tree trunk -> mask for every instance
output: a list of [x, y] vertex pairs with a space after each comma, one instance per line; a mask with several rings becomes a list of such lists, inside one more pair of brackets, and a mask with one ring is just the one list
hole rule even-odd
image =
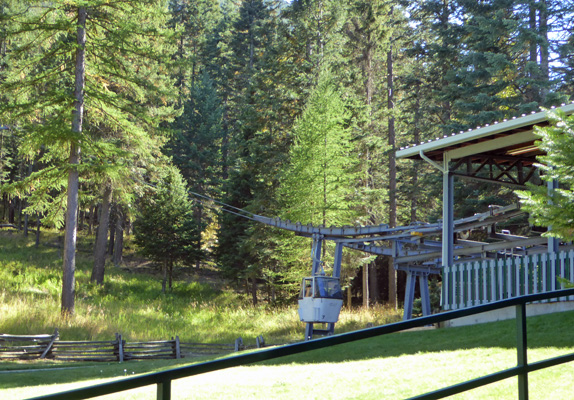
[[[394, 84], [393, 57], [392, 53], [393, 47], [391, 42], [390, 49], [387, 54], [387, 76], [388, 98], [388, 110], [390, 115], [388, 122], [388, 143], [390, 147], [388, 159], [389, 161], [389, 225], [391, 228], [396, 226], [396, 173], [395, 146], [395, 129], [394, 106]], [[397, 308], [396, 295], [396, 271], [391, 267], [388, 274], [389, 304], [392, 308]], [[390, 262], [392, 263], [392, 258]]]
[[350, 284], [347, 288], [347, 306], [350, 310], [352, 307], [352, 289]]
[[[70, 143], [69, 169], [67, 195], [67, 202], [64, 251], [61, 311], [63, 315], [73, 315], [75, 311], [75, 257], [76, 247], [79, 180], [78, 166], [80, 162], [80, 142], [74, 139]], [[75, 68], [74, 109], [73, 113], [72, 132], [78, 134], [82, 133], [82, 128], [84, 109], [85, 60], [85, 52], [86, 34], [85, 30], [87, 15], [87, 7], [78, 7], [77, 30], [77, 44]]]
[[[202, 228], [203, 212], [203, 208], [201, 204], [197, 206], [196, 211], [196, 216], [197, 226]], [[200, 228], [200, 231], [197, 239], [196, 246], [198, 253], [196, 254], [201, 254], [202, 241], [202, 237], [201, 233], [202, 229]], [[195, 264], [195, 268], [199, 270], [201, 263], [201, 257], [197, 257]]]
[[[413, 163], [412, 167], [414, 170], [412, 175], [411, 184], [410, 221], [412, 223], [418, 220], [418, 185], [419, 163]], [[413, 143], [420, 143], [420, 121], [421, 117], [420, 106], [420, 95], [418, 95], [418, 91], [419, 87], [417, 85], [417, 92], [415, 104], [414, 117], [414, 122]]]
[[109, 223], [110, 207], [112, 192], [111, 184], [108, 183], [105, 187], [103, 195], [100, 219], [97, 231], [96, 240], [94, 251], [94, 264], [91, 277], [91, 281], [101, 285], [104, 281], [106, 254], [107, 235]]
[[[24, 214], [24, 224], [23, 229], [24, 235], [26, 238], [29, 234], [29, 216], [27, 212], [25, 213]], [[26, 206], [26, 200], [24, 200], [24, 209]]]
[[169, 279], [168, 286], [169, 284], [169, 288], [170, 292], [172, 290], [173, 276], [173, 264], [174, 263], [170, 262], [168, 268], [169, 273], [168, 277]]
[[377, 266], [376, 260], [369, 264], [369, 297], [372, 305], [380, 301], [380, 297], [378, 281], [377, 276]]
[[258, 302], [257, 293], [257, 283], [255, 278], [252, 278], [251, 292], [252, 296], [252, 300], [253, 306], [256, 306]]
[[37, 222], [36, 235], [36, 239], [35, 246], [38, 247], [40, 243], [40, 233], [41, 219], [39, 214], [37, 212]]
[[369, 268], [368, 264], [364, 264], [362, 268], [362, 287], [363, 307], [367, 309], [369, 308]]
[[115, 245], [115, 240], [116, 218], [116, 206], [114, 205], [110, 205], [110, 213], [108, 225], [109, 227], [109, 237], [107, 253], [111, 256], [113, 256], [114, 249]]
[[167, 262], [164, 262], [162, 265], [163, 272], [162, 287], [162, 293], [166, 293], [167, 274], [167, 271], [168, 267]]
[[[548, 8], [547, 0], [540, 0], [541, 5], [539, 17], [539, 35], [543, 40], [540, 46], [540, 67], [543, 78], [547, 84], [549, 80], [549, 60], [550, 56], [549, 52], [548, 31], [548, 13], [547, 6]], [[544, 103], [549, 90], [547, 86], [542, 88], [541, 98], [541, 102]]]
[[9, 202], [9, 210], [8, 221], [10, 224], [14, 224], [15, 222], [15, 210], [14, 199], [10, 199]]
[[388, 268], [389, 286], [388, 284], [389, 290], [388, 296], [389, 298], [388, 303], [392, 308], [397, 309], [398, 305], [397, 296], [397, 276], [396, 271], [394, 268], [394, 264], [393, 257], [388, 257]]
[[[537, 26], [536, 16], [537, 14], [536, 9], [536, 5], [532, 2], [529, 8], [529, 25], [530, 33], [532, 37], [529, 44], [529, 60], [531, 63], [538, 64], [538, 47], [536, 35], [537, 31], [538, 31]], [[526, 91], [526, 101], [531, 102], [540, 100], [534, 85], [529, 85], [529, 87]], [[532, 81], [536, 80], [538, 77], [538, 73], [535, 69], [530, 71], [529, 76]]]
[[115, 242], [113, 256], [113, 260], [114, 266], [118, 267], [122, 264], [123, 248], [124, 223], [124, 217], [120, 207], [118, 206], [116, 209], [117, 213], [116, 215]]
[[23, 202], [21, 198], [19, 196], [17, 199], [18, 203], [17, 210], [17, 228], [20, 232], [22, 229], [22, 218]]
[[95, 224], [95, 220], [96, 212], [97, 211], [96, 206], [94, 206], [90, 208], [89, 216], [88, 229], [88, 235], [92, 235], [93, 233], [93, 228]]

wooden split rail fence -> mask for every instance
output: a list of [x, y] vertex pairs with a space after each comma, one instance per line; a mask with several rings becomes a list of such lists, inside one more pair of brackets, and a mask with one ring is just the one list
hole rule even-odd
[[[126, 342], [119, 333], [114, 340], [106, 341], [60, 341], [58, 330], [51, 335], [47, 334], [39, 335], [0, 335], [0, 359], [18, 359], [22, 360], [45, 359], [53, 359], [67, 361], [105, 361], [103, 362], [154, 359], [174, 359], [222, 354], [243, 350], [247, 348], [240, 337], [232, 344], [217, 344], [180, 342], [178, 335], [170, 340], [162, 341], [136, 342]], [[256, 347], [264, 347], [265, 343], [261, 335], [256, 339]]]

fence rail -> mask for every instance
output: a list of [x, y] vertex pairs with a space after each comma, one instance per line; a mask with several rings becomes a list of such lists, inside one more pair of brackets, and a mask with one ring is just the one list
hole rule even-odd
[[[550, 292], [563, 288], [562, 279], [570, 281], [574, 280], [574, 250], [555, 253], [546, 253], [523, 256], [510, 256], [505, 259], [475, 261], [456, 264], [451, 267], [445, 267], [443, 273], [443, 310], [454, 310], [525, 295]], [[557, 299], [561, 301], [574, 300], [574, 296]]]
[[[0, 359], [19, 359], [24, 360], [45, 359], [53, 359], [65, 361], [96, 361], [105, 362], [153, 359], [174, 359], [222, 354], [243, 350], [246, 348], [241, 338], [236, 339], [235, 344], [218, 344], [181, 342], [178, 336], [164, 341], [126, 342], [120, 334], [116, 334], [115, 340], [105, 341], [60, 341], [57, 329], [53, 335], [0, 335]], [[257, 341], [256, 347], [263, 347], [261, 335]]]
[[518, 397], [522, 400], [528, 399], [528, 373], [568, 362], [574, 361], [574, 353], [532, 363], [527, 362], [526, 304], [556, 298], [574, 296], [574, 288], [550, 293], [542, 293], [508, 299], [464, 309], [456, 310], [410, 320], [322, 338], [228, 357], [213, 361], [191, 365], [155, 373], [147, 374], [74, 390], [39, 397], [29, 400], [78, 399], [85, 399], [124, 391], [150, 385], [157, 385], [157, 400], [169, 400], [171, 396], [171, 381], [178, 379], [232, 367], [240, 366], [333, 346], [438, 323], [508, 307], [516, 307], [517, 345], [517, 366], [482, 377], [418, 396], [412, 399], [440, 399], [512, 377], [518, 377]]

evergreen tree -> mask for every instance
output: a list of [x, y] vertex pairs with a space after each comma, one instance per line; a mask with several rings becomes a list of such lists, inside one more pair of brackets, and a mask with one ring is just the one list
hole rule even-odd
[[170, 0], [169, 7], [172, 16], [169, 22], [170, 26], [180, 31], [175, 56], [177, 65], [176, 74], [176, 86], [179, 90], [180, 101], [186, 99], [195, 84], [201, 82], [201, 72], [211, 60], [204, 57], [209, 37], [214, 30], [220, 17], [218, 0]]
[[175, 167], [168, 167], [161, 174], [154, 190], [148, 190], [140, 202], [140, 214], [136, 219], [134, 226], [135, 241], [141, 249], [143, 255], [150, 258], [160, 265], [163, 272], [162, 293], [166, 291], [166, 286], [172, 288], [172, 275], [174, 264], [181, 263], [191, 266], [201, 255], [195, 244], [200, 233], [193, 219], [193, 209], [188, 197], [186, 185], [181, 175]]
[[549, 112], [551, 125], [543, 128], [535, 127], [535, 132], [542, 137], [538, 145], [547, 155], [538, 157], [541, 163], [540, 167], [543, 172], [541, 176], [546, 182], [558, 181], [560, 187], [549, 192], [545, 185], [539, 186], [530, 185], [530, 192], [526, 191], [518, 192], [525, 210], [530, 213], [530, 219], [535, 225], [551, 227], [547, 235], [559, 238], [567, 242], [574, 238], [574, 227], [572, 223], [574, 217], [574, 116], [567, 116], [559, 110]]
[[286, 199], [284, 215], [292, 216], [302, 222], [324, 225], [340, 225], [354, 223], [357, 214], [352, 205], [354, 191], [353, 186], [356, 175], [356, 162], [352, 153], [351, 134], [348, 125], [350, 116], [342, 97], [329, 74], [325, 72], [321, 76], [317, 87], [309, 99], [305, 110], [294, 126], [295, 141], [290, 153], [291, 164], [284, 177], [282, 192]]
[[[302, 115], [296, 122], [293, 129], [294, 143], [290, 151], [290, 165], [285, 172], [279, 194], [282, 201], [282, 218], [300, 222], [326, 226], [339, 226], [355, 224], [360, 220], [354, 184], [357, 178], [357, 165], [356, 156], [353, 152], [351, 131], [348, 126], [350, 115], [340, 92], [329, 73], [324, 72], [320, 77], [317, 87], [309, 99]], [[290, 270], [290, 274], [285, 273], [285, 277], [294, 275], [294, 271], [301, 273], [308, 270], [310, 265], [308, 239], [294, 238], [281, 244], [278, 248]]]
[[356, 123], [353, 127], [354, 142], [361, 161], [361, 174], [355, 186], [365, 201], [361, 206], [368, 220], [364, 223], [375, 224], [384, 222], [388, 213], [383, 210], [387, 198], [388, 170], [388, 163], [380, 161], [386, 157], [388, 146], [384, 136], [386, 131], [383, 122], [385, 118], [387, 106], [387, 91], [383, 83], [385, 79], [386, 55], [390, 48], [391, 27], [389, 5], [382, 1], [352, 1], [348, 21], [345, 27], [345, 32], [348, 38], [346, 56], [348, 64], [346, 68], [351, 71], [348, 81], [354, 95], [349, 97], [354, 98], [353, 109]]
[[[1, 83], [3, 92], [10, 93], [10, 101], [0, 106], [23, 133], [22, 156], [33, 157], [41, 151], [43, 169], [27, 178], [19, 192], [31, 192], [29, 210], [41, 212], [49, 210], [57, 226], [64, 223], [62, 209], [66, 208], [62, 313], [74, 314], [76, 232], [80, 176], [93, 169], [117, 178], [132, 167], [134, 158], [157, 151], [157, 142], [148, 132], [171, 112], [167, 105], [170, 95], [166, 82], [167, 49], [164, 45], [165, 10], [162, 2], [151, 1], [127, 1], [111, 4], [107, 2], [55, 1], [49, 3], [34, 1], [20, 2], [2, 16], [9, 22], [7, 36], [13, 39], [6, 81]], [[113, 134], [104, 138], [99, 135], [101, 127]]]
[[[183, 114], [177, 118], [173, 125], [175, 132], [174, 136], [167, 145], [167, 152], [172, 156], [174, 164], [179, 168], [191, 191], [209, 197], [218, 197], [221, 185], [222, 169], [221, 147], [224, 134], [222, 121], [223, 115], [223, 107], [211, 80], [205, 71], [200, 83], [192, 87], [189, 99], [184, 104]], [[196, 202], [194, 209], [194, 219], [201, 232], [211, 221], [211, 215], [204, 208], [201, 202]], [[197, 250], [202, 249], [201, 236], [198, 234]]]
[[418, 0], [414, 2], [404, 2], [410, 16], [410, 22], [409, 27], [412, 33], [410, 42], [410, 46], [405, 46], [406, 53], [424, 65], [424, 80], [425, 88], [428, 88], [430, 96], [424, 99], [423, 103], [428, 110], [434, 114], [440, 123], [441, 133], [450, 134], [452, 131], [450, 126], [452, 110], [452, 99], [445, 95], [445, 91], [449, 84], [447, 77], [449, 72], [460, 67], [460, 62], [463, 45], [461, 41], [463, 34], [462, 22], [464, 18], [458, 1], [428, 0]]
[[[258, 0], [242, 2], [235, 20], [225, 56], [228, 60], [229, 69], [225, 71], [233, 77], [231, 84], [223, 88], [226, 105], [224, 120], [229, 129], [228, 150], [225, 154], [227, 179], [223, 186], [225, 193], [225, 202], [235, 207], [242, 208], [260, 214], [272, 209], [278, 174], [288, 139], [283, 127], [279, 126], [281, 119], [274, 111], [281, 109], [281, 98], [276, 89], [272, 78], [276, 74], [277, 64], [274, 60], [277, 25], [277, 11], [273, 3]], [[258, 226], [254, 227], [246, 220], [227, 214], [221, 216], [217, 254], [220, 265], [225, 274], [237, 284], [244, 282], [252, 295], [253, 303], [257, 302], [258, 279], [264, 262], [261, 257], [265, 245], [255, 239], [256, 235], [249, 233], [263, 228]]]

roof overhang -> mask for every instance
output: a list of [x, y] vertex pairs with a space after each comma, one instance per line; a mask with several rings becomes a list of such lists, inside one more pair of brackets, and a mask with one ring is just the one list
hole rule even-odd
[[[494, 158], [501, 164], [513, 162], [518, 159], [526, 164], [536, 162], [536, 156], [543, 154], [534, 143], [540, 138], [534, 133], [534, 126], [548, 126], [547, 110], [546, 110], [495, 123], [457, 134], [440, 138], [416, 145], [401, 148], [396, 154], [396, 159], [420, 159], [426, 157], [434, 161], [442, 161], [446, 157], [449, 161], [465, 158], [479, 162], [479, 160], [488, 157]], [[559, 107], [565, 114], [570, 115], [574, 113], [574, 103]]]

